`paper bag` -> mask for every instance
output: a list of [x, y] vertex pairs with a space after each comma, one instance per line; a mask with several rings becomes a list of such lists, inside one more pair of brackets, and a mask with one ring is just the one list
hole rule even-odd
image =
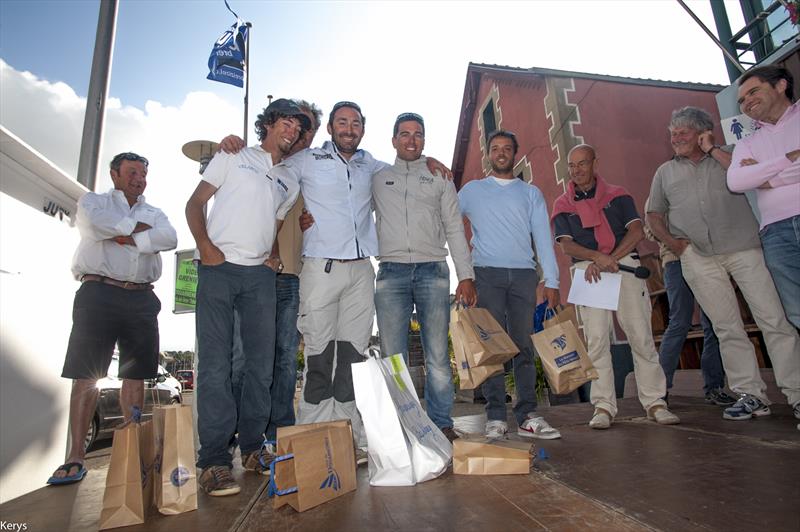
[[473, 367], [468, 359], [465, 347], [465, 335], [463, 325], [458, 321], [453, 321], [451, 318], [450, 329], [456, 367], [459, 378], [459, 388], [464, 390], [477, 388], [482, 383], [490, 377], [504, 371], [504, 364], [493, 364]]
[[494, 364], [503, 364], [520, 352], [509, 336], [487, 309], [474, 307], [461, 309], [456, 311], [458, 322], [462, 324], [463, 330], [463, 345], [470, 367]]
[[156, 446], [155, 475], [154, 481], [155, 503], [160, 513], [167, 515], [173, 515], [197, 509], [197, 483], [192, 413], [191, 406], [172, 405], [168, 406], [156, 407], [153, 412], [153, 420]]
[[569, 321], [555, 323], [551, 321], [545, 329], [531, 336], [552, 392], [558, 395], [568, 394], [590, 380], [597, 379], [599, 375], [591, 363], [584, 345], [581, 340], [573, 323]]
[[586, 341], [577, 318], [576, 305], [571, 305], [562, 306], [557, 310], [554, 311], [549, 309], [545, 311], [545, 319], [543, 323], [543, 329], [558, 323], [563, 323], [569, 321], [573, 323], [578, 333], [580, 339], [583, 344], [586, 345]]
[[[356, 489], [356, 476], [352, 429], [347, 420], [290, 427], [279, 427], [277, 435], [277, 456], [270, 466], [269, 496], [275, 496], [274, 503], [275, 509], [288, 504], [300, 513]], [[294, 429], [288, 432], [284, 430], [289, 428]]]
[[453, 460], [453, 474], [473, 475], [529, 474], [530, 473], [532, 444], [507, 440], [490, 443], [458, 439], [453, 442], [454, 453]]
[[368, 443], [368, 464], [370, 486], [410, 486], [415, 484], [414, 475], [408, 445], [390, 393], [386, 385], [383, 374], [375, 363], [353, 363], [351, 367], [356, 404], [364, 426]]
[[154, 442], [152, 421], [142, 423], [130, 423], [124, 427], [114, 431], [111, 455], [99, 523], [99, 530], [144, 523], [147, 509], [151, 506], [153, 498]]

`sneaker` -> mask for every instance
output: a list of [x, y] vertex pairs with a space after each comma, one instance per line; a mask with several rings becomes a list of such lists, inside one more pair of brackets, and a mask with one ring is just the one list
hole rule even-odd
[[705, 399], [706, 403], [724, 407], [732, 406], [736, 403], [737, 399], [726, 392], [721, 388], [713, 389], [705, 394]]
[[647, 416], [648, 419], [655, 422], [660, 425], [672, 425], [680, 423], [680, 418], [671, 412], [664, 406], [659, 405], [652, 408], [648, 411]]
[[238, 494], [240, 491], [240, 487], [234, 479], [231, 473], [231, 468], [224, 466], [211, 466], [204, 469], [200, 477], [199, 482], [202, 489], [211, 496], [225, 496]]
[[355, 461], [357, 467], [368, 463], [368, 453], [366, 449], [356, 448], [355, 451]]
[[274, 445], [270, 444], [264, 444], [260, 449], [242, 455], [241, 457], [242, 467], [248, 471], [253, 471], [262, 475], [269, 475], [269, 466], [276, 457]]
[[540, 439], [557, 439], [561, 437], [560, 431], [550, 426], [548, 422], [541, 416], [535, 416], [529, 413], [527, 418], [519, 427], [517, 434], [522, 436]]
[[602, 430], [610, 428], [612, 423], [612, 419], [610, 413], [600, 408], [596, 408], [594, 412], [593, 416], [588, 425], [593, 429]]
[[507, 432], [507, 423], [504, 421], [494, 420], [490, 420], [486, 422], [485, 430], [485, 434], [486, 438], [491, 439], [500, 439], [504, 438]]
[[732, 406], [725, 409], [723, 413], [723, 418], [730, 420], [745, 420], [755, 416], [758, 417], [772, 414], [770, 408], [757, 397], [747, 394], [743, 394], [737, 402]]
[[451, 443], [455, 440], [459, 438], [459, 436], [456, 432], [453, 427], [445, 427], [441, 429], [441, 430], [444, 435]]

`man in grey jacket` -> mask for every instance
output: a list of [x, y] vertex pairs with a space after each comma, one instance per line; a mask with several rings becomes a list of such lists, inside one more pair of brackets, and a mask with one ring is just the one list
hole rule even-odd
[[449, 270], [446, 260], [445, 240], [452, 256], [459, 282], [455, 298], [472, 307], [477, 298], [473, 280], [474, 274], [454, 184], [431, 173], [423, 154], [425, 129], [423, 118], [416, 113], [403, 113], [396, 118], [392, 141], [397, 153], [395, 165], [382, 169], [373, 176], [372, 191], [377, 223], [380, 263], [376, 281], [375, 305], [383, 355], [403, 353], [407, 361], [409, 321], [415, 306], [419, 323], [427, 372], [425, 394], [428, 415], [451, 441], [456, 438], [451, 415], [454, 393], [448, 349], [449, 301]]

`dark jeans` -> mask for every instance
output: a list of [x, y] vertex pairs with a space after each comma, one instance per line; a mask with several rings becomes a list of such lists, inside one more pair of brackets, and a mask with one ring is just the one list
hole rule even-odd
[[[681, 351], [692, 323], [695, 301], [694, 295], [683, 277], [680, 261], [671, 261], [664, 266], [664, 281], [669, 304], [669, 320], [667, 329], [664, 333], [659, 352], [659, 361], [666, 376], [667, 390], [673, 386], [673, 377], [679, 363]], [[725, 387], [724, 374], [719, 348], [719, 342], [714, 332], [709, 319], [702, 310], [700, 318], [704, 334], [703, 350], [701, 356], [701, 369], [706, 393], [713, 389]]]
[[297, 381], [297, 355], [299, 346], [300, 336], [297, 326], [297, 322], [299, 307], [299, 277], [292, 274], [279, 274], [276, 279], [276, 292], [277, 298], [276, 315], [276, 330], [275, 363], [272, 385], [270, 391], [272, 402], [272, 411], [266, 433], [267, 439], [275, 440], [277, 427], [290, 426], [295, 424], [294, 399]]
[[198, 266], [196, 325], [198, 345], [197, 389], [198, 427], [200, 446], [197, 467], [204, 468], [215, 465], [232, 466], [228, 444], [237, 427], [237, 409], [231, 384], [234, 323], [234, 311], [238, 311], [241, 322], [241, 335], [244, 369], [241, 391], [241, 404], [238, 423], [239, 443], [242, 454], [257, 450], [262, 444], [271, 409], [270, 389], [274, 364], [275, 320], [275, 272], [266, 266], [243, 266], [225, 262], [217, 266]]
[[[506, 364], [506, 372], [513, 366], [517, 400], [513, 407], [513, 412], [518, 424], [522, 423], [529, 413], [535, 412], [537, 405], [535, 388], [537, 372], [534, 361], [531, 337], [533, 333], [533, 319], [536, 303], [536, 288], [538, 284], [538, 276], [535, 270], [486, 267], [475, 267], [476, 285], [478, 296], [478, 307], [486, 308], [505, 330], [520, 350], [519, 354]], [[488, 379], [482, 385], [482, 392], [487, 401], [486, 407], [487, 419], [506, 421], [505, 395], [505, 377], [502, 373]]]

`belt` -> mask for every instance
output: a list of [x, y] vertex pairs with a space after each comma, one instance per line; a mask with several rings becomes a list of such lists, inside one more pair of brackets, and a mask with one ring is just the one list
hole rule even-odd
[[346, 263], [358, 261], [366, 260], [366, 256], [362, 258], [345, 259], [341, 259], [329, 258], [323, 259], [329, 261], [342, 263]]
[[140, 283], [120, 281], [115, 279], [99, 275], [91, 274], [86, 274], [81, 277], [81, 282], [92, 281], [119, 287], [128, 290], [152, 290], [153, 287], [152, 283]]

